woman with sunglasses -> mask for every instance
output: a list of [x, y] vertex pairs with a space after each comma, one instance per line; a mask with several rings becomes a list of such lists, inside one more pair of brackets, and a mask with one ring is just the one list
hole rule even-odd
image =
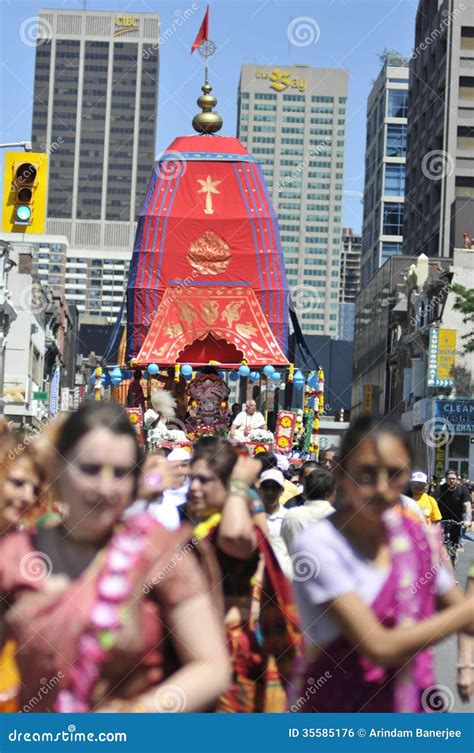
[[[304, 712], [430, 712], [430, 688], [434, 683], [430, 646], [459, 631], [474, 631], [474, 598], [466, 599], [442, 559], [439, 533], [403, 514], [399, 507], [399, 498], [410, 477], [411, 454], [404, 432], [398, 425], [382, 419], [362, 416], [350, 427], [342, 442], [340, 462], [336, 471], [338, 482], [338, 508], [332, 516], [308, 528], [295, 540], [293, 564], [299, 575], [294, 585], [305, 637], [305, 664], [300, 674], [290, 710]], [[325, 676], [324, 690], [318, 691], [310, 682]]]
[[[140, 452], [133, 429], [124, 413], [115, 404], [86, 404], [64, 422], [57, 439], [55, 461], [50, 473], [57, 498], [66, 512], [60, 525], [31, 534], [19, 533], [8, 538], [0, 574], [0, 595], [15, 606], [6, 614], [6, 623], [17, 644], [17, 659], [22, 681], [20, 704], [32, 710], [76, 713], [89, 711], [176, 712], [207, 710], [227, 687], [229, 666], [221, 631], [208, 597], [206, 583], [190, 547], [188, 530], [168, 531], [146, 514], [133, 516], [121, 523], [123, 513], [134, 497], [141, 464]], [[55, 679], [46, 692], [38, 693], [43, 677]]]

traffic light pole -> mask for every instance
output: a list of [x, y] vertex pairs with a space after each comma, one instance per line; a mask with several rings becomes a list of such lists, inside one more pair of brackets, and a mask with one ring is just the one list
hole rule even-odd
[[22, 141], [20, 142], [14, 142], [4, 143], [0, 144], [0, 148], [2, 148], [23, 147], [26, 152], [32, 151], [32, 146], [31, 142], [27, 141]]
[[0, 241], [0, 417], [3, 417], [5, 404], [4, 397], [4, 381], [5, 359], [6, 341], [11, 322], [17, 318], [17, 313], [15, 309], [8, 300], [6, 296], [6, 291], [7, 275], [10, 268], [8, 263], [11, 247], [8, 242]]

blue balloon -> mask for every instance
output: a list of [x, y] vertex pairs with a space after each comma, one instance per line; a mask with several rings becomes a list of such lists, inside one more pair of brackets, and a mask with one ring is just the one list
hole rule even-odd
[[218, 374], [223, 381], [225, 378], [225, 372], [223, 370], [219, 370], [218, 373]]
[[293, 381], [295, 388], [297, 391], [301, 391], [303, 389], [305, 382], [305, 378], [301, 370], [297, 370], [295, 374], [294, 375]]
[[270, 378], [275, 371], [274, 367], [271, 365], [266, 365], [263, 370], [264, 375], [269, 378]]
[[185, 379], [189, 380], [191, 378], [192, 374], [192, 366], [189, 364], [184, 364], [181, 368], [181, 373]]
[[147, 370], [150, 375], [154, 375], [158, 373], [159, 369], [158, 365], [154, 363], [150, 364], [149, 363]]
[[250, 368], [246, 365], [241, 365], [239, 369], [239, 375], [242, 377], [248, 377], [250, 373]]
[[123, 378], [122, 372], [120, 368], [118, 367], [113, 367], [115, 368], [111, 371], [110, 376], [111, 382], [114, 387], [117, 387], [121, 382]]
[[122, 371], [122, 376], [124, 380], [128, 380], [132, 378], [133, 375], [131, 370], [129, 369]]
[[249, 379], [253, 382], [255, 382], [259, 380], [260, 376], [258, 372], [254, 371], [252, 371], [249, 376]]
[[229, 380], [233, 382], [235, 382], [239, 380], [239, 372], [237, 371], [231, 371], [229, 375]]
[[271, 376], [271, 380], [276, 382], [281, 380], [281, 374], [275, 371], [274, 371]]
[[104, 387], [108, 387], [111, 383], [111, 377], [108, 371], [104, 371], [101, 377], [101, 382]]

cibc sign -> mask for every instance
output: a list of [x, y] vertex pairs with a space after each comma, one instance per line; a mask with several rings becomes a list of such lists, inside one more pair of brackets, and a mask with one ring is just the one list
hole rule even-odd
[[115, 19], [114, 37], [119, 36], [130, 33], [138, 32], [138, 18], [134, 17], [122, 16], [116, 16]]

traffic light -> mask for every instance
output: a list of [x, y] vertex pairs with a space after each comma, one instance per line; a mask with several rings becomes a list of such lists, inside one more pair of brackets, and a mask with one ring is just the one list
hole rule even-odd
[[4, 187], [2, 202], [2, 231], [9, 232], [42, 234], [45, 230], [48, 171], [48, 155], [44, 153], [22, 152], [7, 152], [5, 156]]

